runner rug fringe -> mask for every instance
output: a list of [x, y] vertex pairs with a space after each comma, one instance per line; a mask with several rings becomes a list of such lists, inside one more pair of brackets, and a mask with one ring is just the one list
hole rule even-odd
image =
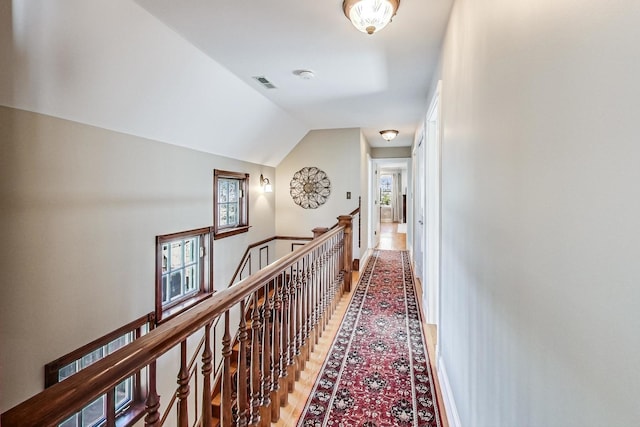
[[404, 251], [375, 251], [369, 259], [363, 274], [355, 290], [342, 324], [298, 422], [298, 427], [332, 427], [441, 426], [431, 368], [429, 363], [420, 314], [416, 299], [414, 281], [408, 253]]

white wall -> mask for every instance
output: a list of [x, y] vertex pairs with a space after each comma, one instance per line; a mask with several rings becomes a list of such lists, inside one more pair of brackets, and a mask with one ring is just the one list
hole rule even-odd
[[[312, 236], [311, 230], [316, 227], [329, 227], [336, 223], [338, 215], [346, 215], [358, 207], [358, 198], [361, 194], [361, 165], [362, 159], [361, 146], [362, 142], [360, 128], [320, 130], [310, 131], [276, 168], [276, 184], [274, 188], [277, 209], [276, 230], [278, 235], [293, 236]], [[294, 173], [303, 167], [317, 167], [326, 172], [331, 182], [331, 193], [326, 202], [316, 209], [304, 209], [294, 203], [290, 195], [290, 183]], [[351, 199], [347, 201], [346, 192], [351, 192]], [[357, 237], [354, 233], [354, 240], [357, 248]], [[354, 258], [359, 253], [354, 251]]]
[[556, 1], [456, 0], [445, 41], [442, 66], [443, 98], [442, 324], [439, 333], [439, 346], [463, 426], [640, 426], [640, 366], [640, 264], [637, 259], [640, 252], [640, 152], [638, 119], [640, 112], [640, 3], [635, 0]]
[[[226, 287], [247, 245], [275, 234], [275, 196], [261, 193], [258, 180], [260, 173], [273, 177], [276, 169], [225, 158], [38, 114], [0, 107], [0, 195], [2, 202], [0, 213], [3, 241], [0, 257], [1, 284], [0, 293], [0, 413], [43, 389], [43, 365], [141, 316], [154, 310], [155, 274], [155, 236], [212, 225], [213, 168], [250, 173], [250, 232], [214, 242], [214, 272], [216, 288]], [[175, 383], [176, 372], [165, 372]]]
[[[369, 195], [369, 176], [371, 172], [369, 169], [369, 160], [371, 148], [364, 134], [360, 131], [360, 186], [361, 206], [359, 222], [360, 224], [360, 242], [359, 251], [354, 253], [359, 253], [360, 263], [360, 269], [363, 270], [366, 262], [366, 253], [369, 246], [369, 240], [368, 225], [370, 220], [368, 207], [371, 202]], [[358, 236], [357, 231], [354, 235], [354, 248], [356, 247]], [[354, 224], [354, 229], [359, 225]]]
[[186, 40], [132, 0], [46, 0], [7, 0], [0, 3], [0, 105], [23, 109], [224, 156], [275, 166], [304, 135], [308, 128]]

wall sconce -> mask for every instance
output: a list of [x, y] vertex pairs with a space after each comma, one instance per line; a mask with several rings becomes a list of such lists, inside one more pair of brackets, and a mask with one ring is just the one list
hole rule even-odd
[[261, 173], [260, 178], [260, 184], [263, 188], [263, 192], [267, 193], [271, 193], [273, 191], [272, 186], [268, 178], [265, 178]]

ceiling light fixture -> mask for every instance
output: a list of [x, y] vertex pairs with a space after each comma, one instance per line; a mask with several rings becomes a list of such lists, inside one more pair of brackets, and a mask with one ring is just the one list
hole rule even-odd
[[383, 29], [392, 19], [395, 15], [399, 6], [400, 0], [344, 0], [343, 5], [343, 10], [346, 16], [359, 31], [364, 32], [370, 35]]
[[398, 135], [399, 131], [397, 130], [390, 129], [388, 130], [383, 130], [379, 132], [381, 134], [382, 138], [386, 140], [388, 142], [392, 140]]

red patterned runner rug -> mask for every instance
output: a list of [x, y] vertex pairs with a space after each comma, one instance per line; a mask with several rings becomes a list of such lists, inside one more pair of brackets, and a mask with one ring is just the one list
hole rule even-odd
[[441, 426], [435, 394], [435, 389], [427, 353], [409, 257], [407, 251], [374, 251], [355, 290], [342, 324], [298, 422], [298, 427], [326, 427]]

